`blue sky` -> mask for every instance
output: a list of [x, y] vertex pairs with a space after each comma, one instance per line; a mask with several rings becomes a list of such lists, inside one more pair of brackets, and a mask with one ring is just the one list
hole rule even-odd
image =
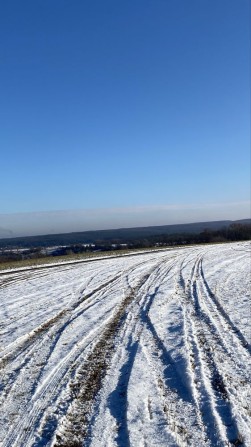
[[[247, 203], [250, 199], [250, 70], [249, 61], [250, 47], [249, 0], [243, 0], [28, 0], [10, 0], [0, 4], [0, 145], [1, 149], [0, 213], [5, 214], [54, 210], [113, 209], [165, 206], [181, 206], [214, 204]], [[97, 220], [102, 228], [102, 216]], [[194, 220], [201, 220], [199, 212]], [[236, 207], [236, 218], [241, 217]]]

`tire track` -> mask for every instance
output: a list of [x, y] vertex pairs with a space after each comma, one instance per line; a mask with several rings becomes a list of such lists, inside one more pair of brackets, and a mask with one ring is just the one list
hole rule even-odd
[[[234, 446], [238, 442], [239, 434], [236, 422], [232, 412], [232, 408], [228, 399], [228, 393], [221, 373], [215, 361], [211, 346], [209, 342], [212, 335], [212, 330], [200, 307], [198, 292], [198, 282], [201, 260], [200, 254], [194, 263], [191, 273], [191, 278], [184, 290], [184, 280], [180, 281], [185, 295], [185, 316], [187, 328], [187, 344], [190, 355], [190, 369], [194, 386], [194, 395], [197, 408], [207, 437], [214, 446], [218, 443], [229, 443]], [[206, 323], [207, 328], [203, 327]]]
[[[123, 339], [130, 338], [135, 331], [135, 325], [138, 320], [138, 313], [143, 303], [140, 303], [142, 289], [147, 286], [155, 270], [159, 268], [155, 266], [139, 283], [136, 287], [132, 289], [119, 308], [111, 325], [109, 325], [102, 338], [95, 349], [91, 354], [91, 359], [87, 362], [88, 368], [84, 364], [77, 373], [83, 380], [82, 387], [79, 379], [73, 387], [75, 391], [76, 397], [70, 410], [70, 414], [63, 422], [63, 426], [56, 435], [54, 445], [55, 447], [77, 445], [82, 446], [83, 439], [87, 437], [88, 433], [88, 428], [95, 397], [101, 388], [101, 384], [114, 352], [114, 341], [118, 333], [123, 331]], [[88, 374], [89, 368], [92, 372], [89, 378]], [[116, 353], [121, 349], [117, 346]], [[133, 349], [136, 354], [136, 344]], [[128, 371], [127, 369], [127, 376], [129, 381]], [[128, 362], [131, 363], [131, 357]], [[93, 364], [90, 369], [90, 363]], [[131, 346], [131, 341], [128, 346]], [[161, 264], [166, 261], [165, 259]], [[145, 301], [145, 295], [143, 299]], [[95, 379], [93, 378], [94, 373]]]
[[[86, 295], [72, 305], [71, 311], [71, 316], [69, 320], [66, 319], [66, 315], [63, 320], [67, 320], [60, 323], [60, 327], [57, 328], [57, 333], [54, 335], [57, 340], [54, 341], [53, 347], [50, 348], [50, 352], [47, 356], [46, 363], [48, 363], [49, 358], [56, 345], [57, 342], [63, 330], [73, 321], [77, 318], [85, 311], [91, 307], [97, 304], [98, 300], [96, 298], [95, 302], [92, 302], [79, 312], [74, 314], [72, 311], [76, 311], [77, 308], [79, 308], [79, 304], [91, 297], [98, 292], [105, 290], [107, 296], [110, 286], [116, 286], [121, 279], [121, 272], [111, 280], [103, 284], [87, 295]], [[68, 361], [69, 366], [72, 363], [76, 362], [76, 359], [70, 358]], [[57, 374], [55, 381], [57, 383], [62, 379]], [[10, 439], [10, 444], [5, 445], [12, 445], [14, 438], [7, 435]], [[40, 395], [40, 399], [44, 400], [44, 395]], [[33, 389], [31, 394], [36, 393], [36, 389]], [[44, 345], [46, 345], [46, 338], [44, 338]], [[42, 373], [41, 371], [39, 375], [41, 377]], [[50, 328], [55, 331], [54, 327]], [[105, 317], [103, 314], [101, 319]], [[17, 430], [21, 430], [20, 426]], [[48, 392], [47, 386], [46, 393]], [[102, 294], [100, 298], [102, 300]], [[43, 360], [43, 364], [46, 362]], [[38, 348], [36, 345], [36, 350]], [[50, 396], [51, 398], [51, 391]], [[64, 325], [64, 327], [61, 326]], [[38, 376], [37, 379], [38, 382]]]
[[[138, 346], [141, 340], [142, 332], [145, 328], [145, 321], [143, 316], [148, 313], [154, 298], [157, 292], [158, 287], [150, 294], [150, 290], [156, 282], [161, 283], [174, 265], [173, 261], [170, 265], [159, 265], [149, 277], [145, 283], [138, 290], [131, 308], [128, 313], [123, 330], [119, 337], [120, 341], [114, 355], [110, 367], [110, 371], [116, 364], [116, 370], [119, 370], [118, 378], [113, 390], [107, 398], [106, 407], [110, 409], [110, 412], [115, 421], [117, 427], [116, 442], [119, 447], [126, 447], [130, 445], [129, 432], [127, 424], [127, 391], [131, 373], [137, 353]], [[88, 431], [88, 438], [84, 440], [86, 447], [91, 445], [91, 431]], [[90, 427], [92, 427], [94, 420], [90, 421]], [[165, 420], [164, 412], [163, 414], [163, 420]], [[173, 437], [172, 442], [175, 442]]]
[[[250, 357], [245, 341], [228, 321], [228, 315], [214, 292], [213, 296], [204, 272], [203, 255], [207, 254], [214, 280], [220, 273], [221, 265], [234, 272], [232, 258], [225, 257], [229, 250], [228, 246], [215, 266], [210, 264], [218, 247], [206, 252], [204, 247], [196, 247], [193, 251], [185, 249], [148, 258], [135, 264], [131, 261], [107, 264], [107, 270], [101, 265], [80, 283], [77, 277], [83, 270], [70, 267], [64, 273], [64, 282], [72, 293], [71, 301], [59, 291], [64, 300], [59, 310], [35, 329], [6, 347], [2, 361], [2, 378], [6, 394], [2, 394], [2, 420], [6, 430], [0, 443], [4, 447], [83, 447], [104, 447], [115, 444], [119, 447], [159, 445], [209, 447], [213, 445], [225, 446], [249, 445], [250, 413], [247, 407], [248, 379], [247, 361]], [[49, 286], [56, 304], [57, 288]], [[140, 385], [140, 368], [144, 369], [142, 376], [145, 387]], [[47, 285], [41, 277], [40, 294]], [[237, 277], [236, 290], [245, 291], [245, 287], [239, 288]], [[48, 300], [43, 300], [43, 314]], [[35, 290], [36, 282], [28, 290]], [[54, 281], [51, 274], [47, 280]], [[28, 324], [24, 316], [23, 325]], [[58, 276], [55, 285], [61, 280]]]
[[[214, 313], [218, 315], [218, 319], [220, 319], [224, 322], [227, 327], [228, 331], [231, 330], [232, 332], [233, 337], [238, 338], [238, 340], [242, 347], [247, 350], [250, 355], [251, 353], [251, 346], [250, 344], [243, 335], [239, 329], [235, 325], [231, 320], [229, 316], [226, 312], [223, 307], [220, 303], [216, 296], [211, 290], [205, 278], [204, 272], [202, 264], [202, 260], [201, 260], [199, 268], [200, 269], [199, 273], [201, 280], [202, 278], [203, 285], [207, 293], [209, 300], [211, 300], [212, 305], [214, 308]], [[223, 328], [223, 323], [222, 326]]]
[[[26, 397], [21, 399], [21, 402], [24, 406], [23, 400], [28, 401], [29, 395], [33, 395], [36, 390], [35, 384], [38, 382], [52, 354], [59, 339], [63, 332], [72, 321], [97, 302], [90, 304], [80, 311], [78, 315], [74, 315], [74, 311], [86, 300], [106, 288], [118, 279], [118, 274], [115, 278], [101, 285], [89, 294], [84, 296], [79, 300], [73, 304], [71, 309], [65, 309], [48, 321], [44, 323], [34, 331], [26, 336], [24, 342], [22, 339], [22, 344], [17, 346], [15, 350], [11, 351], [1, 359], [1, 367], [5, 369], [2, 374], [3, 380], [2, 385], [5, 389], [1, 397], [3, 408], [8, 406], [11, 401], [16, 388], [15, 384], [21, 381], [20, 375], [26, 375], [26, 371], [33, 379], [34, 385], [32, 389], [28, 389]], [[43, 368], [38, 370], [37, 365], [41, 365]], [[24, 357], [20, 362], [20, 356]], [[30, 382], [26, 384], [30, 387]]]

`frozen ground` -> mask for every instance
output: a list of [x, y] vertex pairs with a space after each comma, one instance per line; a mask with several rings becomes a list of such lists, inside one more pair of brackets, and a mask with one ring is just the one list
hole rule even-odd
[[0, 375], [0, 446], [5, 447], [75, 447], [79, 446], [102, 447], [226, 446], [251, 445], [250, 366], [250, 246], [247, 242], [223, 245], [192, 247], [130, 257], [104, 260], [74, 265], [63, 265], [53, 268], [0, 274]]

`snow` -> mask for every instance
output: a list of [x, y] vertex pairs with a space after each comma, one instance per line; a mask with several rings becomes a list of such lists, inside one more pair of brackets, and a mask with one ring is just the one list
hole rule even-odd
[[0, 368], [1, 372], [0, 421], [0, 445], [4, 447], [81, 446], [101, 447], [192, 446], [251, 445], [250, 376], [250, 243], [227, 244], [196, 246], [117, 258], [109, 258], [75, 264], [64, 264], [48, 267], [0, 273]]

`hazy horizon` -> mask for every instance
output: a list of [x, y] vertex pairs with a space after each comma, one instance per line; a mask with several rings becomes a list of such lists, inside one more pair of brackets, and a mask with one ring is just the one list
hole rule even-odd
[[247, 202], [210, 204], [170, 205], [161, 205], [120, 208], [92, 209], [63, 210], [19, 213], [0, 214], [0, 238], [9, 238], [26, 236], [30, 236], [98, 230], [122, 228], [153, 226], [226, 220], [236, 220], [245, 219], [250, 217], [250, 202], [246, 201]]

